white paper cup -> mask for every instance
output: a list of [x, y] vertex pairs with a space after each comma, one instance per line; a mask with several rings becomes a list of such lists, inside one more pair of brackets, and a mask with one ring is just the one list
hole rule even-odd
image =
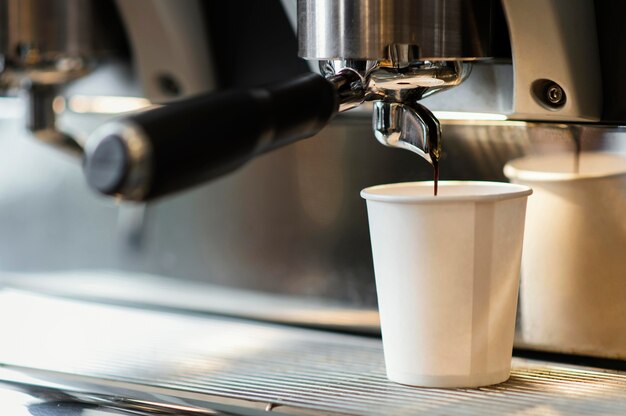
[[574, 170], [574, 153], [531, 156], [509, 162], [505, 168], [505, 173], [513, 182], [531, 185], [536, 192], [528, 205], [523, 259], [520, 302], [522, 341], [542, 348], [582, 354], [604, 354], [626, 359], [626, 156], [601, 152], [583, 152], [580, 157], [578, 174]]
[[390, 380], [404, 384], [429, 387], [475, 387], [503, 382], [509, 378], [513, 342], [526, 201], [532, 191], [528, 186], [490, 182], [445, 182], [439, 182], [439, 196], [433, 196], [433, 182], [403, 183], [370, 187], [360, 193], [367, 203], [387, 375]]

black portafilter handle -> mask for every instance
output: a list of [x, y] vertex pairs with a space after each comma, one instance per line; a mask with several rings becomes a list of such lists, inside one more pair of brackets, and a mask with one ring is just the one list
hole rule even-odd
[[257, 155], [314, 135], [324, 127], [339, 109], [336, 88], [322, 76], [310, 73], [279, 84], [242, 91], [231, 91], [202, 95], [131, 115], [103, 125], [92, 134], [85, 147], [84, 171], [89, 185], [101, 193], [118, 196], [124, 199], [144, 201], [170, 194], [216, 178], [239, 167]]

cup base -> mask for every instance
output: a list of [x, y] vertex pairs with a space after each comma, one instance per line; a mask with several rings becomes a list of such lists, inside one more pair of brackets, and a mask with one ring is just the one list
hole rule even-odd
[[510, 368], [501, 371], [490, 373], [480, 373], [464, 375], [438, 376], [423, 375], [403, 372], [391, 372], [387, 371], [387, 376], [390, 381], [405, 385], [416, 387], [445, 388], [473, 388], [487, 386], [501, 383], [507, 381], [510, 376]]

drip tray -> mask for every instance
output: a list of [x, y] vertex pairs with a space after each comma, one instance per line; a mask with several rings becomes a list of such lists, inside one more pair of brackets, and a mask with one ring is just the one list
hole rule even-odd
[[78, 399], [122, 407], [140, 403], [199, 414], [210, 413], [199, 409], [209, 409], [230, 414], [255, 414], [270, 411], [280, 414], [333, 414], [378, 415], [382, 414], [477, 415], [505, 414], [526, 415], [626, 415], [626, 373], [514, 358], [512, 377], [508, 382], [486, 388], [454, 390], [411, 388], [386, 381], [381, 341], [377, 339], [232, 319], [144, 310], [60, 299], [11, 290], [0, 291], [0, 308], [2, 339], [0, 345], [1, 379], [14, 386], [33, 385], [60, 390]]

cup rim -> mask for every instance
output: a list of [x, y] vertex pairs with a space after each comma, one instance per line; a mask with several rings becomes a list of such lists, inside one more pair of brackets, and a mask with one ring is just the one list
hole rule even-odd
[[362, 198], [368, 201], [373, 201], [397, 203], [438, 203], [461, 202], [483, 202], [503, 200], [526, 197], [532, 194], [532, 190], [528, 185], [517, 184], [506, 182], [484, 181], [439, 181], [438, 185], [440, 189], [445, 187], [452, 186], [498, 187], [506, 191], [479, 195], [439, 195], [435, 196], [431, 194], [417, 195], [394, 195], [379, 193], [376, 191], [386, 190], [393, 188], [418, 187], [433, 187], [433, 181], [418, 181], [416, 182], [406, 182], [377, 185], [363, 189], [360, 194]]
[[[611, 169], [604, 171], [590, 173], [568, 172], [553, 172], [542, 170], [532, 170], [523, 168], [519, 165], [530, 159], [544, 159], [549, 161], [552, 158], [562, 157], [566, 156], [573, 157], [572, 155], [561, 153], [551, 153], [540, 155], [529, 155], [514, 159], [506, 163], [503, 169], [504, 175], [509, 179], [517, 181], [540, 182], [562, 182], [579, 181], [592, 179], [617, 177], [626, 174], [626, 164], [618, 169]], [[626, 161], [626, 155], [622, 154], [600, 151], [582, 151], [580, 157], [609, 157], [616, 160], [618, 159]]]

